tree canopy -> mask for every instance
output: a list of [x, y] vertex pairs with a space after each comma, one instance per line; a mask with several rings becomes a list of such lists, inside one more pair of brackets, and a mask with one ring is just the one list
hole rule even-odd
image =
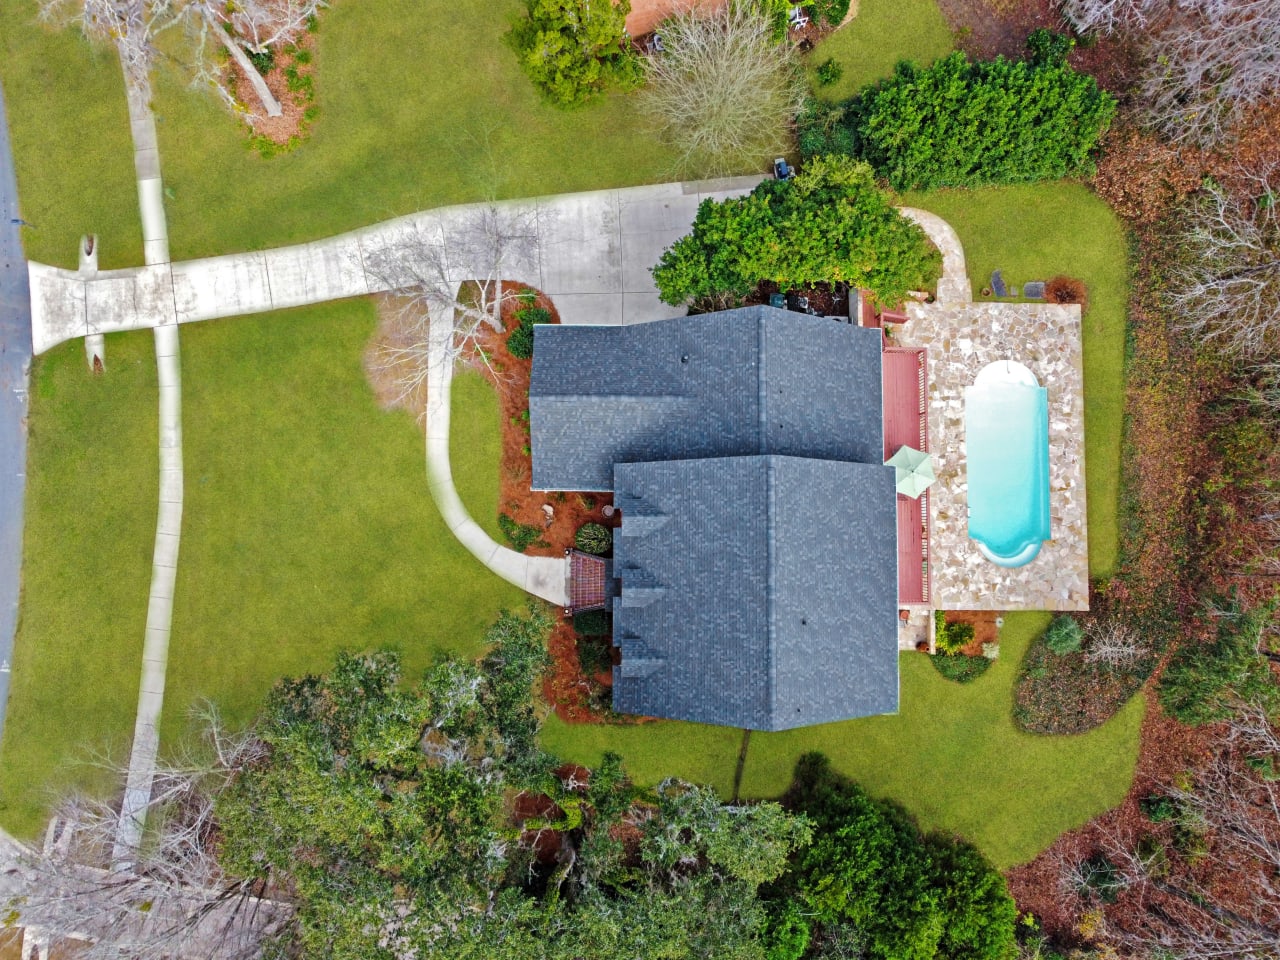
[[784, 288], [826, 281], [868, 289], [881, 304], [899, 303], [910, 290], [928, 288], [938, 276], [940, 256], [919, 228], [894, 210], [887, 196], [876, 187], [870, 167], [842, 156], [814, 158], [793, 180], [765, 180], [746, 197], [702, 201], [690, 233], [665, 251], [652, 273], [664, 303], [721, 307], [737, 304], [762, 280], [774, 281]]
[[1114, 115], [1116, 103], [1089, 75], [1078, 73], [1056, 56], [1039, 55], [1033, 60], [972, 61], [958, 51], [924, 68], [910, 62], [899, 62], [892, 76], [864, 90], [833, 112], [813, 106], [801, 121], [800, 146], [805, 155], [842, 150], [868, 163], [897, 190], [1054, 180], [1092, 170], [1091, 155]]
[[492, 960], [650, 957], [762, 959], [766, 912], [756, 887], [776, 879], [809, 836], [808, 822], [772, 803], [724, 806], [711, 790], [672, 780], [646, 795], [631, 786], [617, 756], [607, 754], [596, 770], [560, 767], [537, 746], [533, 686], [546, 661], [547, 616], [536, 611], [524, 617], [504, 613], [488, 634], [492, 649], [479, 663], [440, 662], [418, 684], [403, 684], [395, 654], [344, 654], [327, 676], [282, 681], [272, 692], [259, 722], [264, 758], [242, 772], [218, 799], [222, 865], [236, 875], [274, 880], [295, 891], [298, 919], [279, 946], [312, 958], [390, 959], [411, 955]]
[[527, 14], [515, 24], [506, 39], [519, 58], [522, 67], [541, 94], [552, 104], [562, 107], [580, 106], [596, 98], [613, 85], [632, 86], [639, 81], [640, 68], [636, 57], [625, 42], [625, 19], [630, 10], [629, 0], [613, 3], [609, 0], [527, 0]]
[[871, 797], [855, 784], [831, 770], [825, 756], [810, 753], [800, 759], [792, 787], [784, 799], [787, 807], [808, 817], [813, 825], [813, 843], [796, 855], [789, 883], [820, 923], [842, 936], [851, 928], [869, 959], [889, 960], [1006, 960], [1015, 954], [1016, 908], [1001, 875], [968, 843], [939, 834], [923, 835], [901, 809]]

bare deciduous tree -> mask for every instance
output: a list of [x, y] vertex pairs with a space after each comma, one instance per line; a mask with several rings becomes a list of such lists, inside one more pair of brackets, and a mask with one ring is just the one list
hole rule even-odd
[[789, 45], [778, 45], [773, 38], [773, 25], [757, 6], [741, 0], [733, 0], [717, 11], [687, 7], [659, 26], [663, 49], [646, 61], [647, 86], [642, 92], [643, 104], [662, 132], [679, 150], [678, 166], [704, 174], [717, 175], [755, 167], [785, 145], [789, 125], [803, 103], [806, 87]]
[[[1234, 747], [1241, 744], [1275, 757], [1277, 741], [1268, 717], [1245, 708], [1238, 713], [1213, 760], [1195, 773], [1194, 780], [1174, 784], [1166, 793], [1176, 805], [1180, 827], [1204, 838], [1195, 866], [1179, 863], [1163, 843], [1140, 840], [1118, 826], [1102, 828], [1098, 850], [1115, 869], [1108, 882], [1127, 900], [1118, 922], [1109, 925], [1102, 938], [1133, 956], [1166, 956], [1180, 960], [1265, 960], [1280, 956], [1280, 783], [1259, 777], [1240, 761], [1249, 751], [1237, 752]], [[1063, 860], [1059, 865], [1063, 896], [1078, 896], [1088, 891], [1092, 861]]]
[[1201, 337], [1218, 339], [1233, 353], [1252, 358], [1267, 358], [1280, 349], [1280, 217], [1276, 181], [1280, 160], [1258, 171], [1239, 171], [1242, 189], [1229, 190], [1213, 183], [1185, 209], [1184, 252], [1171, 271], [1170, 307], [1181, 317], [1181, 327]]
[[1086, 632], [1087, 641], [1083, 653], [1084, 659], [1091, 663], [1102, 663], [1117, 667], [1128, 667], [1149, 652], [1149, 648], [1132, 628], [1115, 618], [1091, 623]]
[[1063, 0], [1062, 11], [1067, 22], [1082, 32], [1124, 33], [1143, 40], [1146, 64], [1140, 88], [1147, 118], [1173, 140], [1213, 145], [1229, 137], [1247, 108], [1274, 96], [1280, 87], [1280, 11], [1276, 0]]
[[234, 4], [214, 4], [211, 10], [221, 21], [230, 24], [234, 33], [246, 47], [258, 54], [274, 46], [294, 42], [306, 29], [310, 20], [316, 16], [319, 10], [328, 6], [326, 0], [237, 0]]
[[449, 364], [473, 348], [484, 326], [501, 332], [501, 307], [513, 294], [503, 280], [523, 280], [537, 264], [538, 234], [533, 212], [492, 205], [470, 209], [442, 224], [433, 219], [425, 222], [412, 221], [396, 238], [386, 240], [365, 254], [365, 269], [378, 286], [396, 294], [390, 326], [372, 362], [395, 383], [398, 403], [411, 398], [424, 387], [429, 374], [431, 347], [431, 314], [453, 317], [453, 336], [443, 352]]
[[181, 0], [40, 0], [39, 16], [42, 21], [59, 26], [77, 26], [91, 41], [114, 44], [118, 51], [127, 74], [136, 76], [149, 70], [156, 52], [156, 38], [165, 31], [182, 22], [187, 12], [187, 4]]
[[40, 19], [57, 25], [77, 25], [91, 40], [115, 44], [128, 74], [133, 77], [148, 70], [157, 56], [156, 38], [170, 28], [181, 27], [185, 37], [186, 65], [195, 84], [209, 86], [230, 106], [236, 102], [210, 52], [210, 39], [216, 40], [236, 60], [270, 117], [282, 115], [282, 107], [246, 55], [246, 49], [259, 53], [273, 46], [295, 41], [311, 17], [328, 4], [323, 0], [243, 0], [234, 5], [216, 0], [39, 0]]
[[[209, 707], [202, 714], [206, 734], [201, 747], [157, 768], [143, 841], [130, 857], [134, 868], [126, 872], [110, 870], [119, 812], [113, 804], [85, 796], [72, 796], [60, 803], [41, 851], [21, 848], [11, 852], [0, 882], [0, 904], [6, 904], [15, 924], [38, 928], [55, 938], [71, 937], [88, 943], [83, 956], [152, 958], [220, 956], [236, 960], [258, 956], [264, 938], [277, 932], [293, 918], [290, 905], [257, 897], [252, 881], [227, 876], [219, 869], [211, 843], [215, 840], [214, 805], [217, 796], [237, 772], [263, 756], [264, 746], [249, 732], [234, 735], [224, 728], [216, 711]], [[100, 758], [122, 785], [128, 770]]]

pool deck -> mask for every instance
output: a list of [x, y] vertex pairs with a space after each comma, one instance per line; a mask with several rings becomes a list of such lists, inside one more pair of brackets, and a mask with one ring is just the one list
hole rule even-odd
[[[931, 607], [961, 610], [1088, 610], [1088, 560], [1085, 487], [1083, 362], [1081, 352], [1081, 316], [1079, 306], [1037, 303], [963, 302], [956, 296], [932, 304], [910, 303], [907, 307], [908, 323], [892, 327], [894, 344], [928, 349], [929, 443], [939, 481], [931, 488]], [[1031, 563], [1017, 568], [1002, 568], [984, 558], [968, 535], [967, 476], [965, 453], [964, 390], [987, 363], [1005, 359], [1016, 360], [1028, 366], [1048, 392], [1051, 536]]]

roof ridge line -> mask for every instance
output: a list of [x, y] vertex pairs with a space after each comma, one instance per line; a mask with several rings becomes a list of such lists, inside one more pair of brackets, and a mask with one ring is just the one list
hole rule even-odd
[[767, 662], [767, 721], [770, 728], [776, 729], [777, 687], [777, 659], [776, 655], [777, 629], [775, 614], [776, 597], [775, 584], [775, 505], [774, 460], [771, 455], [766, 461], [765, 479], [766, 487], [766, 609], [767, 641], [765, 647]]
[[757, 450], [760, 455], [769, 452], [768, 433], [768, 405], [767, 378], [765, 368], [767, 361], [765, 323], [763, 311], [759, 309], [755, 311], [757, 326], [757, 379], [758, 425]]

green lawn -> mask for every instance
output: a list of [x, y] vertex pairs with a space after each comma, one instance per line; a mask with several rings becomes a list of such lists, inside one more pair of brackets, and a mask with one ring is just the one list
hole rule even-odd
[[[485, 628], [500, 607], [523, 604], [521, 592], [492, 576], [449, 535], [427, 493], [422, 433], [409, 415], [378, 411], [361, 369], [361, 353], [375, 322], [369, 302], [353, 302], [186, 327], [182, 330], [185, 488], [184, 519], [162, 735], [171, 744], [186, 730], [188, 706], [201, 697], [213, 698], [233, 721], [247, 720], [276, 677], [327, 668], [338, 649], [388, 646], [400, 650], [411, 673], [445, 652], [475, 655]], [[49, 792], [70, 782], [100, 785], [94, 772], [76, 763], [87, 747], [107, 745], [126, 752], [136, 703], [156, 505], [155, 376], [150, 334], [110, 336], [106, 377], [88, 376], [79, 344], [68, 344], [37, 362], [34, 370], [24, 596], [5, 741], [0, 752], [0, 824], [22, 835], [37, 831]], [[482, 520], [497, 514], [499, 415], [494, 393], [474, 374], [458, 378], [452, 439], [455, 450], [469, 450], [454, 469], [464, 499]]]
[[[1136, 761], [1144, 701], [1135, 697], [1114, 719], [1086, 735], [1067, 737], [1039, 737], [1018, 731], [1011, 722], [1013, 688], [1020, 661], [1031, 640], [1049, 621], [1047, 613], [1009, 613], [1001, 633], [1001, 657], [980, 679], [963, 686], [943, 679], [919, 653], [900, 654], [901, 713], [773, 734], [753, 733], [741, 789], [742, 797], [777, 797], [788, 784], [796, 759], [805, 751], [820, 750], [830, 757], [834, 766], [876, 794], [899, 800], [928, 829], [946, 829], [970, 838], [1001, 869], [1032, 859], [1057, 836], [1117, 804], [1127, 791]], [[670, 774], [714, 785], [724, 796], [730, 792], [741, 732], [695, 724], [664, 722], [625, 727], [569, 726], [552, 718], [543, 730], [543, 745], [564, 757], [586, 763], [595, 763], [606, 748], [621, 753], [637, 782], [652, 784]]]
[[819, 750], [831, 757], [833, 765], [875, 794], [894, 798], [914, 814], [925, 828], [943, 828], [971, 839], [1001, 869], [1032, 859], [1061, 833], [1118, 804], [1126, 793], [1136, 762], [1143, 701], [1136, 697], [1111, 721], [1088, 734], [1066, 737], [1041, 737], [1017, 731], [1011, 721], [1013, 689], [1021, 659], [1031, 640], [1049, 623], [1048, 614], [1009, 613], [1001, 633], [1001, 656], [981, 678], [964, 685], [944, 680], [920, 654], [900, 654], [900, 714], [775, 734], [753, 734], [742, 786], [743, 796], [775, 796], [786, 787], [796, 757], [807, 750]]
[[[954, 830], [973, 840], [1001, 868], [1031, 859], [1061, 833], [1121, 801], [1135, 768], [1143, 703], [1139, 697], [1101, 728], [1078, 737], [1037, 737], [1017, 731], [1011, 720], [1012, 694], [1018, 666], [1029, 641], [1049, 622], [1047, 614], [1025, 613], [1006, 616], [1000, 660], [979, 680], [964, 686], [945, 681], [919, 654], [901, 655], [901, 713], [786, 733], [753, 735], [742, 786], [743, 796], [776, 796], [787, 784], [795, 759], [806, 750], [822, 749], [839, 769], [876, 792], [898, 799], [927, 826]], [[955, 227], [965, 247], [970, 276], [978, 286], [998, 266], [1012, 284], [1064, 272], [1082, 278], [1089, 286], [1090, 306], [1084, 320], [1086, 400], [1086, 456], [1090, 568], [1095, 577], [1112, 571], [1116, 558], [1127, 251], [1122, 230], [1105, 205], [1084, 188], [1070, 183], [943, 192], [906, 197], [907, 202], [941, 214]], [[665, 723], [622, 728], [571, 726], [552, 722], [543, 735], [547, 747], [571, 759], [593, 762], [606, 747], [622, 753], [639, 781], [650, 783], [669, 773], [730, 787], [739, 734], [691, 724]]]
[[890, 74], [898, 61], [905, 59], [926, 65], [949, 52], [954, 45], [948, 26], [934, 0], [855, 0], [858, 4], [858, 14], [848, 25], [828, 37], [811, 52], [807, 62], [813, 68], [832, 57], [843, 67], [843, 75], [837, 83], [825, 88], [816, 86], [811, 73], [811, 85], [822, 99], [835, 100], [849, 98], [860, 88]]
[[[247, 148], [242, 128], [211, 95], [191, 89], [178, 72], [161, 64], [153, 79], [173, 259], [267, 247], [325, 236], [419, 209], [490, 198], [518, 197], [669, 180], [671, 160], [627, 97], [617, 96], [586, 109], [566, 112], [543, 104], [500, 39], [521, 0], [461, 4], [439, 0], [338, 1], [323, 15], [316, 60], [318, 117], [305, 144], [293, 153], [267, 160]], [[106, 266], [141, 262], [129, 137], [118, 67], [105, 52], [94, 52], [73, 34], [51, 35], [32, 23], [34, 0], [14, 0], [0, 16], [0, 42], [19, 60], [0, 65], [11, 116], [24, 209], [38, 226], [27, 250], [32, 257], [74, 267], [77, 235], [92, 226], [101, 236]]]
[[75, 32], [52, 33], [35, 24], [36, 0], [5, 0], [0, 6], [0, 69], [13, 147], [22, 216], [35, 226], [23, 233], [28, 257], [75, 268], [80, 234], [98, 232], [102, 268], [141, 263], [142, 242], [129, 127], [119, 60], [105, 51], [92, 50]]

